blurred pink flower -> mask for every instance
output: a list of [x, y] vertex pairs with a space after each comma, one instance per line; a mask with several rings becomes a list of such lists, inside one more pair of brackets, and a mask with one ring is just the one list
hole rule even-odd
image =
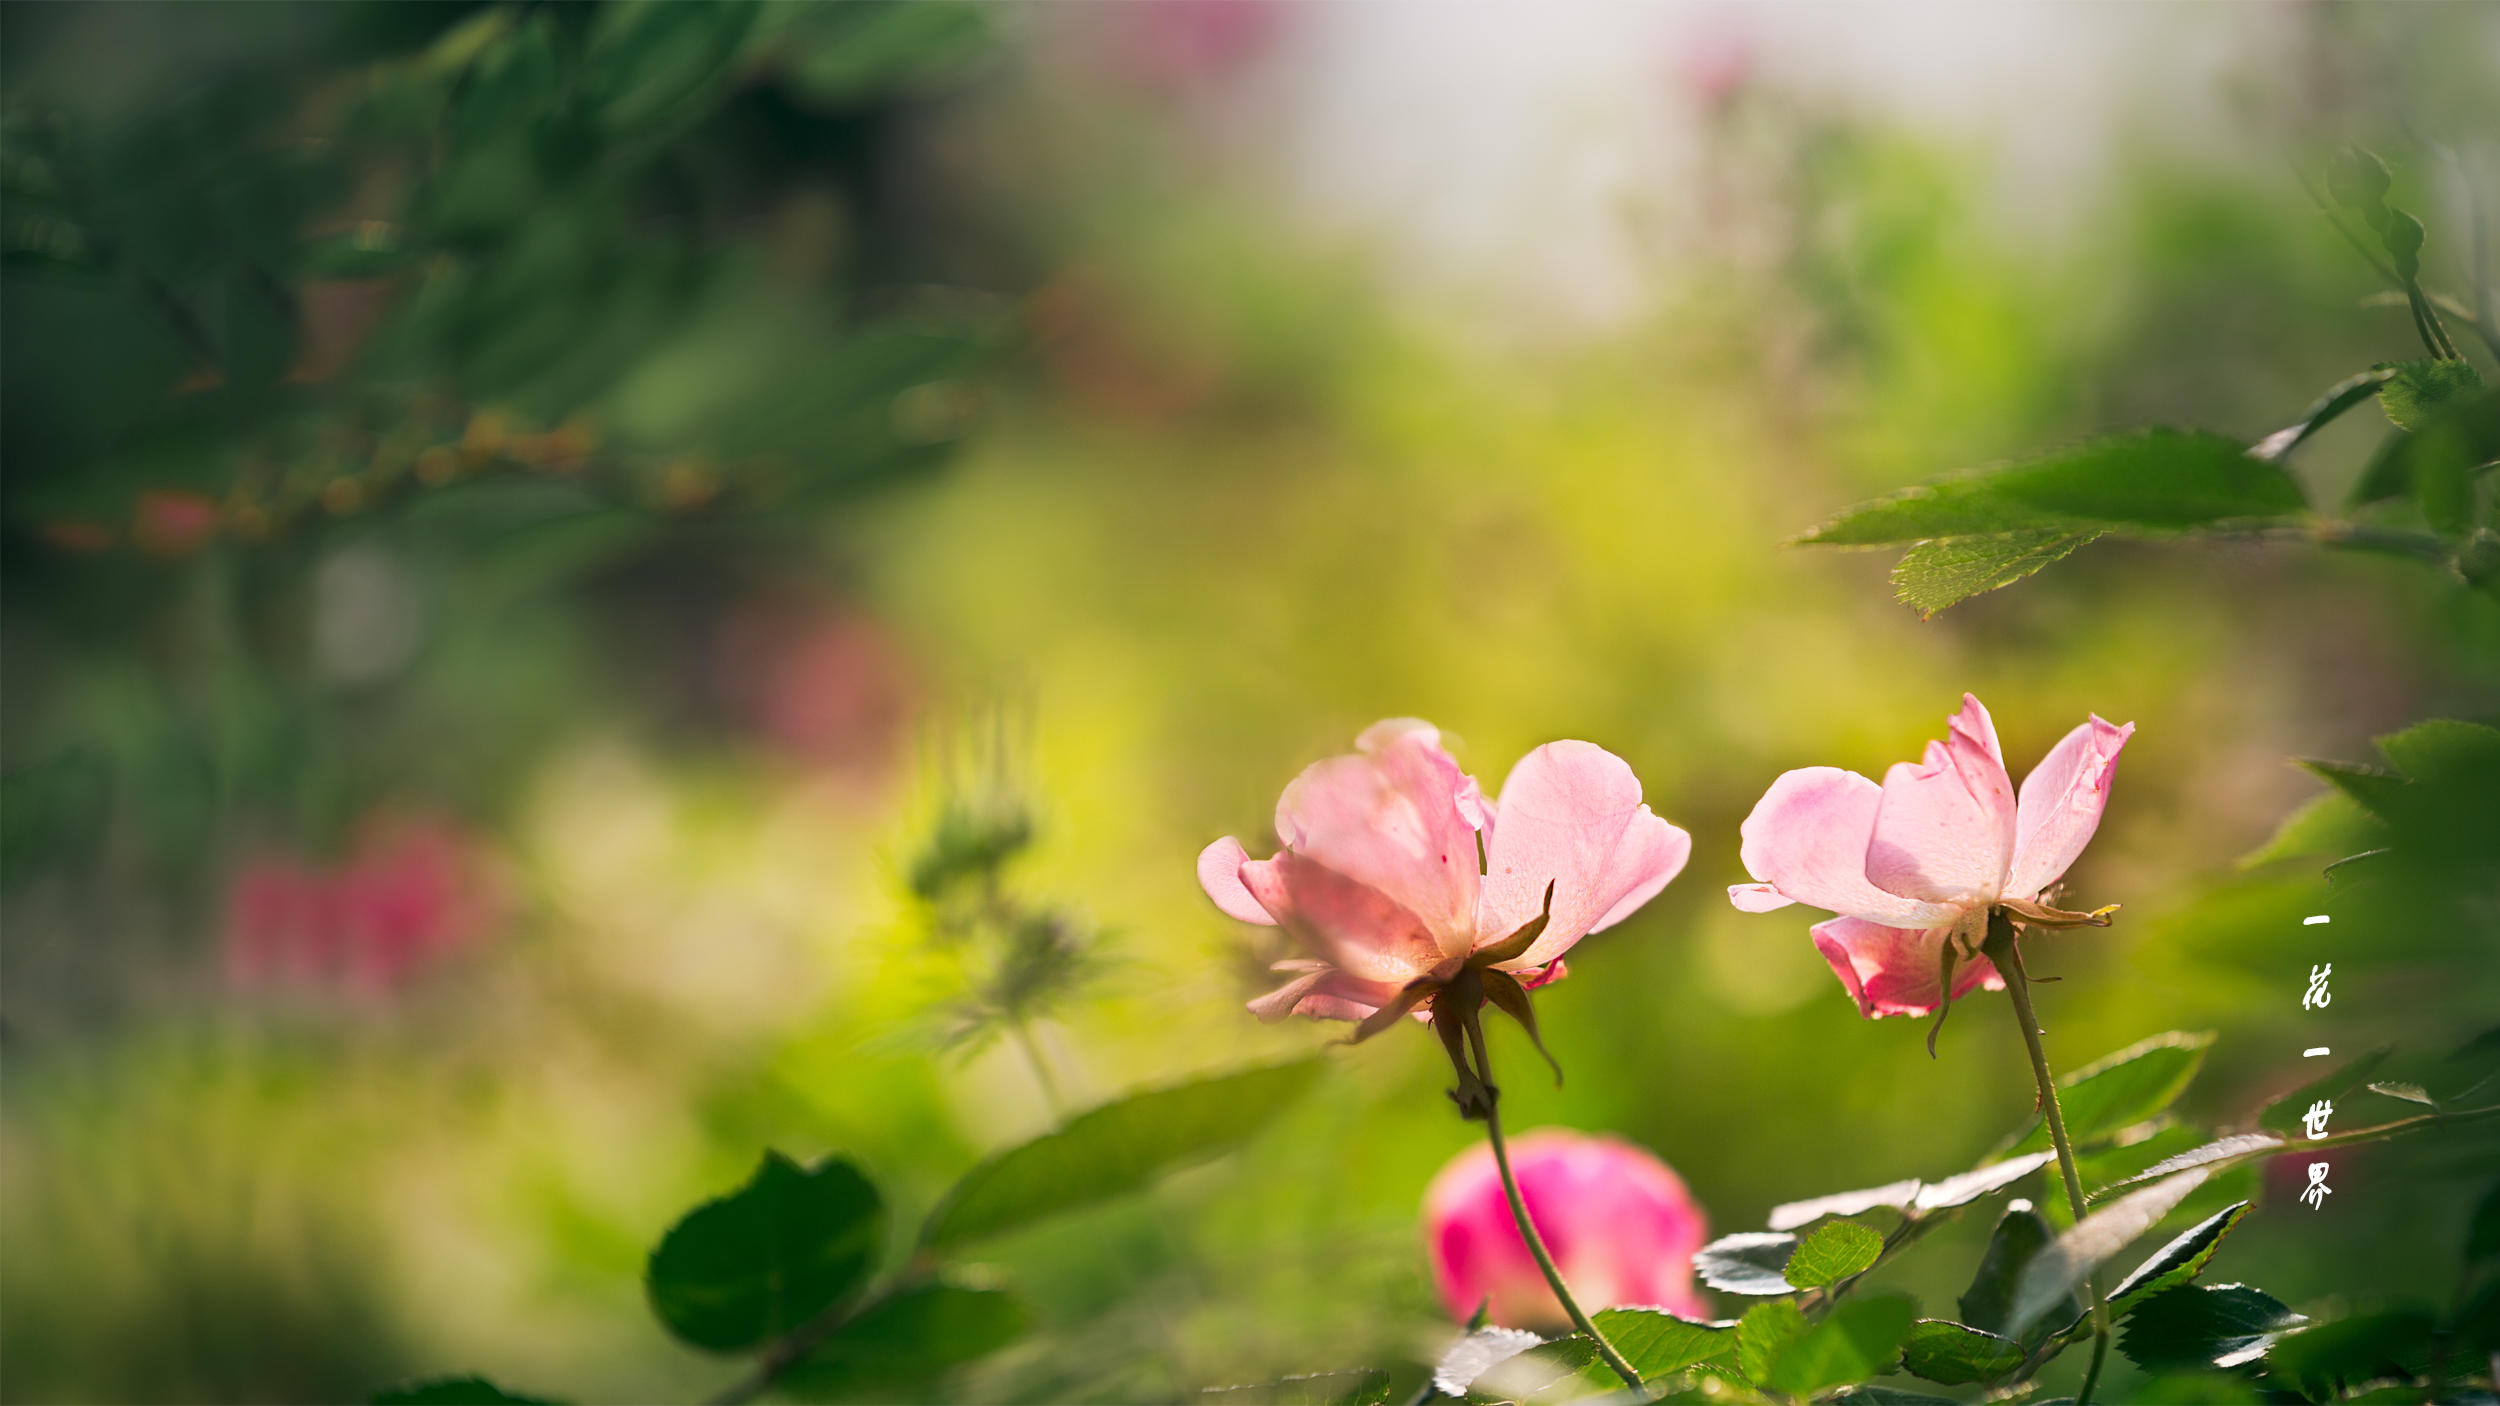
[[2118, 754], [2134, 731], [2092, 716], [2057, 743], [2015, 792], [1988, 712], [1968, 693], [1943, 742], [1930, 742], [1923, 761], [1891, 766], [1882, 784], [1830, 766], [1789, 771], [1776, 780], [1741, 827], [1743, 864], [1759, 882], [1730, 887], [1730, 900], [1741, 910], [1760, 913], [1800, 902], [1841, 915], [1812, 928], [1812, 938], [1866, 1017], [1927, 1014], [1944, 1000], [1943, 973], [1949, 943], [1956, 964], [1952, 995], [1957, 998], [1976, 986], [2003, 990], [2003, 979], [1979, 952], [1990, 908], [2002, 906], [2034, 924], [2070, 927], [2096, 918], [2046, 907], [2040, 901], [2086, 847], [2104, 812]]
[[347, 861], [326, 871], [283, 855], [249, 861], [236, 875], [228, 895], [225, 957], [230, 980], [245, 987], [295, 986], [380, 992], [399, 988], [433, 962], [473, 943], [500, 920], [502, 902], [478, 845], [447, 821], [394, 817], [369, 821]]
[[727, 704], [763, 737], [789, 754], [830, 771], [880, 777], [895, 761], [914, 701], [913, 671], [891, 632], [878, 619], [844, 602], [826, 603], [767, 594], [741, 604], [726, 620], [715, 642], [714, 686], [723, 691]]
[[223, 518], [216, 504], [204, 495], [188, 490], [154, 489], [139, 493], [133, 508], [132, 539], [145, 551], [161, 557], [176, 557], [188, 554], [206, 543], [217, 531]]
[[1314, 763], [1283, 791], [1274, 818], [1284, 850], [1268, 860], [1251, 860], [1238, 838], [1210, 844], [1198, 858], [1199, 881], [1220, 910], [1243, 921], [1282, 926], [1307, 957], [1275, 964], [1294, 978], [1248, 1006], [1266, 1021], [1292, 1014], [1360, 1021], [1387, 1007], [1424, 1010], [1431, 984], [1447, 980], [1546, 914], [1543, 926], [1518, 952], [1478, 963], [1514, 975], [1529, 989], [1562, 975], [1559, 960], [1582, 936], [1619, 922], [1653, 897], [1683, 868], [1691, 849], [1688, 833], [1651, 813], [1628, 764], [1590, 743], [1564, 740], [1540, 746], [1514, 766], [1496, 806], [1440, 745], [1437, 729], [1416, 719], [1376, 723], [1358, 738], [1358, 752]]
[[[1583, 1308], [1656, 1307], [1698, 1319], [1709, 1314], [1692, 1272], [1692, 1256], [1709, 1238], [1706, 1216], [1675, 1172], [1657, 1157], [1621, 1139], [1546, 1128], [1519, 1137], [1510, 1146], [1513, 1167], [1530, 1218]], [[1439, 1296], [1452, 1318], [1464, 1322], [1484, 1303], [1495, 1326], [1565, 1332], [1570, 1324], [1527, 1248], [1510, 1211], [1490, 1145], [1479, 1143], [1455, 1157], [1432, 1181], [1424, 1202], [1425, 1234]]]

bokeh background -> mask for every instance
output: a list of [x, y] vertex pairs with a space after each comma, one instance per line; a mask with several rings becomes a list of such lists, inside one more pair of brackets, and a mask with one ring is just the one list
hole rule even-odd
[[[2223, 1032], [2187, 1110], [2225, 1124], [2301, 1079], [2301, 1045], [2450, 1047], [2500, 1008], [2489, 930], [2424, 931], [2385, 951], [2322, 948], [2316, 864], [2239, 864], [2316, 786], [2290, 758], [2370, 759], [2369, 739], [2416, 719], [2500, 710], [2500, 606], [2404, 563], [2267, 543], [2103, 547], [1925, 623], [1891, 600], [1882, 557], [1783, 546], [1839, 505], [1929, 474], [2152, 420], [2260, 435], [2352, 369], [2413, 354], [2408, 317], [2310, 205], [2294, 169], [2348, 139], [2388, 149], [2430, 227], [2433, 277], [2461, 283], [2466, 207], [2434, 144], [2490, 159], [2500, 16], [2492, 7], [1523, 8], [1183, 2], [1111, 5], [16, 5], [0, 9], [4, 851], [0, 851], [0, 1393], [14, 1400], [341, 1400], [447, 1368], [592, 1400], [690, 1397], [732, 1373], [669, 1340], [641, 1307], [641, 1257], [679, 1210], [740, 1181], [761, 1147], [855, 1156], [908, 1212], [1063, 1104], [1318, 1045], [1329, 1031], [1248, 1019], [1263, 956], [1198, 894], [1191, 858], [1221, 833], [1261, 843], [1281, 784], [1382, 715], [1434, 719], [1489, 788], [1533, 744], [1583, 736], [1622, 754], [1696, 845], [1689, 872], [1539, 998], [1562, 1089], [1505, 1033], [1513, 1125], [1616, 1130], [1674, 1163], [1722, 1231], [1755, 1228], [1776, 1201], [1966, 1167], [2030, 1112], [2029, 1076], [1997, 1002], [1955, 1013], [1931, 1062], [1913, 1022], [1862, 1023], [1791, 915], [1735, 914], [1736, 823], [1780, 769], [1909, 758], [1970, 688], [1991, 705], [2018, 769], [2091, 711], [2139, 726], [2076, 896], [2127, 905], [2117, 926], [2040, 944], [2051, 1057], [2067, 1068], [2169, 1027]], [[946, 1386], [965, 1400], [1175, 1399], [1215, 1385], [1412, 1358], [1442, 1336], [1414, 1221], [1425, 1181], [1476, 1133], [1450, 1114], [1438, 1048], [1393, 1031], [1240, 1155], [984, 1251], [1043, 1327]], [[2488, 1146], [2347, 1155], [2324, 1215], [2276, 1189], [2216, 1267], [2313, 1311], [2378, 1300], [2443, 1275]], [[1049, 972], [1017, 986], [914, 887], [972, 820], [1031, 832], [1004, 879], [1051, 927]], [[1958, 1292], [1987, 1226], [1978, 1216], [1898, 1271], [1931, 1304]], [[2330, 499], [2373, 443], [2357, 415], [2303, 451], [2301, 472]], [[2308, 965], [2335, 960], [2332, 1010], [2300, 1011]]]

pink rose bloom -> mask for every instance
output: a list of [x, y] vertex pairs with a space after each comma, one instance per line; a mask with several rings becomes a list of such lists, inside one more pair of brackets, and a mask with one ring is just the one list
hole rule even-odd
[[2097, 915], [2063, 912], [2040, 902], [2090, 842], [2105, 808], [2118, 754], [2134, 731], [2093, 716], [2065, 736], [2014, 790], [1988, 711], [1967, 693], [1944, 742], [1930, 742], [1922, 762], [1892, 765], [1882, 784], [1830, 766], [1792, 770], [1778, 778], [1742, 825], [1741, 861], [1758, 882], [1730, 887], [1730, 900], [1741, 910], [1761, 913], [1799, 902], [1841, 915], [1812, 928], [1813, 939], [1866, 1017], [1928, 1014], [1944, 1001], [1943, 966], [1949, 943], [1955, 960], [1954, 999], [1979, 986], [2003, 990], [2003, 979], [1980, 951], [1991, 908], [2002, 906], [2034, 925], [2072, 926], [2095, 921]]
[[1220, 910], [1246, 922], [1282, 926], [1307, 956], [1275, 965], [1293, 979], [1248, 1006], [1265, 1021], [1296, 1013], [1325, 1019], [1364, 1020], [1385, 1008], [1424, 1009], [1432, 988], [1544, 915], [1544, 927], [1518, 952], [1480, 963], [1531, 988], [1562, 976], [1560, 959], [1581, 937], [1621, 921], [1658, 893], [1686, 864], [1691, 837], [1643, 805], [1640, 783], [1624, 761], [1585, 741], [1557, 741], [1533, 750], [1512, 769], [1496, 805], [1441, 746], [1435, 727], [1398, 718], [1373, 725], [1358, 738], [1358, 752], [1314, 763], [1284, 790], [1274, 817], [1282, 852], [1253, 861], [1237, 838], [1209, 844], [1198, 859], [1199, 881]]
[[[1574, 1296], [1592, 1313], [1608, 1307], [1656, 1307], [1697, 1319], [1709, 1315], [1692, 1273], [1692, 1256], [1709, 1238], [1706, 1217], [1676, 1173], [1658, 1158], [1623, 1140], [1546, 1128], [1521, 1136], [1510, 1145], [1513, 1166], [1528, 1213]], [[1484, 1303], [1495, 1326], [1568, 1332], [1569, 1320], [1540, 1272], [1512, 1216], [1489, 1145], [1480, 1143], [1459, 1154], [1437, 1175], [1425, 1194], [1425, 1230], [1438, 1293], [1451, 1318], [1464, 1322]]]

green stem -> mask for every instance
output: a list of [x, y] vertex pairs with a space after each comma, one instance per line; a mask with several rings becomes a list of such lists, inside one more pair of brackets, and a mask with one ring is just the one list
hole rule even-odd
[[[2028, 989], [2029, 979], [2023, 966], [2013, 921], [2000, 909], [1990, 913], [1988, 935], [1982, 947], [2006, 983], [2034, 1076], [2042, 1112], [2048, 1127], [2074, 1219], [2079, 1225], [2086, 1215], [2084, 1195], [2069, 1133], [2066, 1129]], [[2075, 1398], [2078, 1406], [2088, 1406], [2106, 1359], [2110, 1327], [2101, 1274], [2096, 1268], [2089, 1281], [2094, 1344], [2091, 1360]]]
[[1629, 1387], [1637, 1391], [1644, 1386], [1639, 1373], [1590, 1319], [1574, 1298], [1527, 1211], [1512, 1168], [1498, 1111], [1498, 1090], [1493, 1084], [1487, 1050], [1480, 1022], [1470, 1019], [1466, 1024], [1479, 1079], [1484, 1085], [1483, 1119], [1510, 1209], [1524, 1240], [1548, 1284], [1578, 1331], [1588, 1336], [1600, 1357]]
[[1042, 1093], [1054, 1127], [1065, 1120], [1064, 1105], [1054, 1077], [1027, 1020], [1020, 1017], [1009, 1022], [1009, 1028], [1026, 1059]]

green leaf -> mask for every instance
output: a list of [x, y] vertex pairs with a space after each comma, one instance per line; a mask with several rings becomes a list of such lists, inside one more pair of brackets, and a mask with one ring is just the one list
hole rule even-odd
[[2258, 1361], [2281, 1333], [2308, 1321], [2262, 1291], [2242, 1284], [2215, 1286], [2185, 1285], [2164, 1290], [2140, 1302], [2121, 1325], [2120, 1351], [2147, 1372], [2189, 1367], [2239, 1368]]
[[2114, 1312], [2123, 1315], [2138, 1301], [2193, 1280], [2218, 1250], [2221, 1241], [2249, 1211], [2253, 1202], [2241, 1200], [2181, 1233], [2135, 1269], [2108, 1296]]
[[2402, 810], [2406, 778], [2387, 768], [2319, 760], [2303, 760], [2300, 765], [2328, 782], [2362, 808], [2381, 820], [2391, 819]]
[[1852, 507], [1799, 540], [1830, 545], [1872, 545], [2013, 532], [2038, 532], [2163, 534], [2299, 514], [2307, 507], [2298, 485], [2276, 465], [2250, 456], [2237, 440], [2210, 433], [2157, 429], [2092, 442], [2008, 466], [1953, 476]]
[[1787, 1282], [1783, 1272], [1798, 1242], [1796, 1235], [1773, 1232], [1744, 1232], [1726, 1235], [1704, 1246], [1694, 1257], [1694, 1269], [1708, 1286], [1727, 1292], [1753, 1296], [1773, 1296], [1791, 1293], [1795, 1287]]
[[1849, 1298], [1778, 1351], [1760, 1385], [1801, 1398], [1892, 1371], [1915, 1316], [1914, 1302], [1906, 1294], [1882, 1294]]
[[1644, 1377], [1667, 1375], [1706, 1363], [1733, 1363], [1738, 1345], [1737, 1325], [1732, 1321], [1700, 1322], [1659, 1310], [1619, 1308], [1596, 1312], [1592, 1321]]
[[2385, 379], [2377, 394], [2381, 407], [2396, 428], [2416, 432], [2427, 426], [2441, 409], [2481, 388], [2482, 377], [2470, 363], [2459, 360], [2425, 359], [2384, 366]]
[[2096, 531], [2077, 532], [2054, 528], [1943, 538], [1918, 542], [1901, 557], [1889, 575], [1899, 600], [1929, 618], [1964, 599], [2014, 583], [2063, 558], [2102, 535]]
[[511, 1393], [483, 1377], [474, 1375], [454, 1375], [421, 1380], [382, 1390], [370, 1398], [374, 1406], [557, 1406], [556, 1399]]
[[867, 1306], [785, 1372], [777, 1385], [783, 1390], [810, 1397], [869, 1397], [882, 1400], [938, 1399], [928, 1390], [953, 1368], [998, 1350], [1024, 1333], [1030, 1318], [1022, 1303], [1005, 1291], [932, 1283], [901, 1289]]
[[[2057, 1080], [2060, 1106], [2071, 1139], [2080, 1145], [2157, 1116], [2179, 1096], [2201, 1067], [2215, 1033], [2171, 1031], [2142, 1041]], [[2044, 1122], [2035, 1121], [2028, 1133], [2013, 1144], [2015, 1151], [2036, 1151], [2050, 1144]]]
[[1926, 1318], [1913, 1323], [1903, 1347], [1903, 1369], [1916, 1376], [1952, 1386], [1993, 1380], [2018, 1368], [2024, 1359], [2024, 1349], [2013, 1341], [1962, 1323]]
[[865, 1280], [886, 1240], [886, 1213], [877, 1189], [849, 1162], [831, 1158], [806, 1171], [779, 1152], [767, 1152], [753, 1177], [741, 1189], [697, 1207], [672, 1227], [649, 1258], [645, 1286], [654, 1312], [679, 1338], [697, 1347], [724, 1353], [748, 1349], [810, 1321]]
[[2089, 1215], [2029, 1261], [2019, 1279], [2007, 1333], [2019, 1340], [2032, 1325], [2046, 1320], [2090, 1273], [2154, 1226], [2208, 1178], [2208, 1171], [2199, 1168], [2173, 1175], [2120, 1198]]
[[2354, 375], [2332, 387], [2308, 407], [2293, 424], [2266, 436], [2247, 451], [2254, 457], [2270, 461], [2279, 460], [2316, 431], [2367, 399], [2395, 374], [2393, 369], [2383, 367]]
[[2437, 1322], [2428, 1312], [2408, 1310], [2360, 1315], [2312, 1325], [2282, 1334], [2265, 1354], [2268, 1371], [2298, 1384], [2303, 1393], [2318, 1401], [2340, 1392], [2347, 1386], [2387, 1377], [2420, 1376], [2430, 1364]]
[[2500, 457], [2500, 391], [2484, 391], [2460, 396], [2440, 404], [2413, 432], [2398, 430], [2382, 442], [2348, 496], [2349, 508], [2411, 493], [2421, 500], [2427, 518], [2443, 532], [2457, 530], [2451, 515], [2461, 494], [2470, 505], [2473, 469]]
[[1057, 1131], [994, 1156], [969, 1171], [932, 1213], [921, 1239], [930, 1248], [957, 1247], [1142, 1188], [1169, 1171], [1220, 1155], [1242, 1145], [1309, 1088], [1326, 1065], [1315, 1058], [1246, 1070], [1136, 1094], [1082, 1114]]
[[1961, 1406], [1951, 1399], [1878, 1385], [1863, 1385], [1844, 1389], [1827, 1399], [1835, 1403], [1845, 1403], [1849, 1406]]
[[[1734, 1368], [1739, 1348], [1739, 1328], [1735, 1321], [1699, 1322], [1655, 1309], [1608, 1309], [1592, 1316], [1595, 1324], [1644, 1378], [1663, 1377], [1706, 1364]], [[1620, 1387], [1620, 1381], [1602, 1362], [1591, 1339], [1575, 1334], [1530, 1349], [1514, 1358], [1468, 1372], [1470, 1383], [1489, 1370], [1503, 1392], [1524, 1395], [1551, 1395], [1556, 1385], [1572, 1375], [1583, 1379], [1592, 1393], [1602, 1394]]]
[[1755, 1305], [1745, 1313], [1737, 1328], [1737, 1362], [1739, 1371], [1751, 1382], [1763, 1385], [1776, 1362], [1786, 1348], [1805, 1334], [1809, 1325], [1792, 1299], [1778, 1299]]
[[2244, 869], [2296, 858], [2349, 856], [2385, 844], [2386, 828], [2349, 795], [2338, 789], [2321, 793], [2286, 817], [2268, 840], [2236, 861]]
[[2033, 1260], [2054, 1241], [2054, 1234], [2047, 1220], [2025, 1200], [2012, 1203], [1998, 1223], [1971, 1282], [1957, 1303], [1963, 1320], [1975, 1329], [2000, 1336], [2011, 1322], [2015, 1295], [2023, 1273]]
[[608, 128], [619, 130], [681, 119], [724, 77], [723, 68], [738, 51], [758, 12], [752, 0], [686, 5], [660, 0], [631, 0], [601, 8], [592, 26], [585, 63], [587, 96]]
[[1907, 1179], [1881, 1186], [1783, 1204], [1774, 1208], [1767, 1221], [1772, 1231], [1794, 1231], [1826, 1216], [1852, 1216], [1871, 1209], [1890, 1208], [1914, 1215], [1961, 1206], [2002, 1190], [2054, 1159], [2054, 1152], [2039, 1152], [1992, 1163], [1934, 1182]]
[[2258, 1156], [2272, 1155], [2286, 1147], [2284, 1139], [2268, 1133], [2247, 1133], [2223, 1137], [2198, 1148], [2165, 1159], [2141, 1172], [2112, 1183], [2090, 1194], [2095, 1201], [2126, 1186], [2158, 1180], [2178, 1173], [2202, 1168], [2217, 1171]]
[[1828, 1221], [1800, 1240], [1784, 1266], [1783, 1276], [1787, 1283], [1801, 1289], [1829, 1287], [1863, 1272], [1874, 1264], [1883, 1250], [1884, 1236], [1868, 1226], [1846, 1219]]
[[2369, 1092], [2434, 1109], [2439, 1105], [2419, 1084], [2388, 1081], [2370, 1083], [2367, 1087]]

